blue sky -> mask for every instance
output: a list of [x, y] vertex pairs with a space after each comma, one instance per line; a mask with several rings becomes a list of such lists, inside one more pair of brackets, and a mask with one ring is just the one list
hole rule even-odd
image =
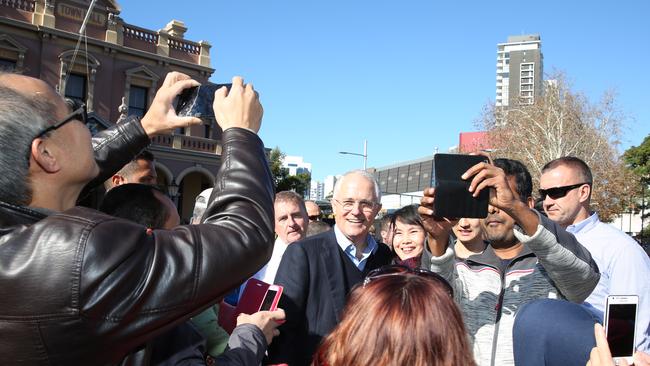
[[496, 43], [505, 42], [509, 35], [536, 33], [541, 35], [545, 71], [562, 70], [570, 77], [574, 90], [583, 91], [595, 102], [608, 89], [616, 89], [620, 108], [630, 116], [622, 148], [637, 145], [650, 133], [650, 40], [650, 1], [597, 1], [489, 2], [346, 0], [309, 1], [303, 0], [170, 1], [122, 0], [122, 17], [126, 22], [151, 29], [161, 29], [172, 19], [183, 20], [188, 28], [186, 39], [210, 41], [214, 82], [228, 82], [233, 75], [243, 75], [260, 92], [265, 114], [260, 134], [267, 147], [278, 147], [288, 155], [300, 155], [313, 165], [313, 178], [321, 180], [328, 175], [362, 167], [362, 157], [339, 155], [339, 151], [362, 152], [364, 139], [368, 139], [368, 167], [379, 167], [432, 154], [436, 147], [443, 151], [458, 144], [458, 132], [476, 130], [474, 123], [484, 106], [495, 99]]

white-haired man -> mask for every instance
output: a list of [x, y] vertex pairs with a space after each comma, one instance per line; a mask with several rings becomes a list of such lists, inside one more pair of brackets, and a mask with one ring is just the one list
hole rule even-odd
[[372, 236], [368, 233], [381, 206], [379, 186], [372, 175], [364, 171], [353, 171], [347, 173], [336, 183], [332, 201], [335, 218], [334, 230], [306, 238], [289, 246], [285, 252], [275, 278], [275, 284], [284, 286], [284, 291], [279, 305], [287, 312], [287, 322], [280, 327], [280, 334], [269, 350], [270, 361], [275, 364], [286, 363], [293, 365], [308, 365], [322, 337], [331, 331], [337, 324], [347, 296], [353, 286], [361, 281], [370, 270], [391, 263], [391, 254], [388, 247], [377, 244]]

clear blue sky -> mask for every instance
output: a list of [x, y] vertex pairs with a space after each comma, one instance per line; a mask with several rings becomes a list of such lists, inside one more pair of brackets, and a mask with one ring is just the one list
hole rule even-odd
[[173, 19], [183, 20], [189, 29], [185, 37], [193, 41], [206, 40], [212, 44], [212, 67], [216, 69], [211, 81], [226, 82], [234, 75], [243, 75], [260, 93], [265, 110], [261, 135], [267, 147], [278, 147], [288, 155], [300, 155], [313, 165], [313, 178], [318, 179], [362, 166], [362, 157], [339, 155], [339, 151], [362, 152], [364, 138], [368, 140], [368, 166], [379, 167], [432, 154], [437, 146], [442, 152], [458, 143], [458, 132], [475, 130], [474, 124], [484, 105], [495, 99], [496, 43], [505, 42], [509, 35], [536, 33], [541, 35], [545, 71], [562, 70], [571, 78], [574, 90], [584, 91], [594, 102], [608, 89], [616, 89], [620, 106], [630, 117], [622, 148], [637, 145], [650, 133], [650, 40], [650, 1], [550, 1], [527, 3], [511, 1], [490, 2], [346, 0], [300, 1], [296, 0], [174, 1], [118, 0], [125, 22], [157, 30]]

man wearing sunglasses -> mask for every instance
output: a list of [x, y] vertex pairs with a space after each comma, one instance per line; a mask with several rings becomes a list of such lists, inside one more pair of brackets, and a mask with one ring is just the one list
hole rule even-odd
[[[602, 323], [608, 295], [635, 295], [639, 297], [638, 313], [636, 325], [636, 350], [650, 352], [650, 259], [640, 246], [628, 235], [611, 225], [601, 222], [590, 206], [593, 183], [592, 173], [588, 165], [579, 158], [568, 156], [549, 161], [542, 169], [539, 191], [545, 211], [550, 219], [558, 223], [577, 238], [579, 242], [589, 250], [601, 271], [601, 278], [596, 287], [582, 305]], [[567, 312], [579, 313], [581, 309], [571, 308], [552, 302], [547, 302], [536, 306], [535, 313], [557, 314], [561, 311], [558, 307], [563, 306]], [[548, 334], [557, 333], [556, 329], [545, 326], [534, 325], [537, 339], [554, 339]], [[584, 325], [576, 338], [593, 338], [593, 323]], [[566, 338], [549, 347], [555, 352], [564, 345], [573, 346]], [[581, 329], [578, 322], [564, 323], [564, 327]], [[589, 348], [582, 351], [589, 352]]]
[[487, 189], [491, 191], [487, 217], [484, 221], [486, 237], [490, 243], [483, 252], [461, 260], [455, 258], [449, 234], [454, 221], [435, 218], [433, 210], [435, 190], [431, 188], [425, 190], [419, 210], [428, 234], [428, 268], [446, 278], [454, 288], [454, 295], [462, 310], [466, 326], [473, 344], [475, 361], [480, 365], [514, 365], [513, 342], [512, 331], [515, 317], [523, 305], [531, 301], [548, 298], [561, 298], [580, 303], [591, 293], [599, 278], [597, 268], [588, 251], [560, 227], [532, 209], [532, 181], [529, 172], [521, 162], [509, 159], [495, 159], [494, 164], [480, 163], [469, 169], [462, 178], [470, 181], [470, 191], [477, 195], [480, 190]]
[[143, 119], [133, 117], [103, 132], [92, 141], [84, 120], [83, 109], [71, 111], [61, 96], [43, 81], [20, 75], [0, 74], [0, 138], [3, 142], [3, 152], [0, 156], [0, 341], [0, 355], [11, 364], [94, 365], [118, 364], [126, 354], [133, 351], [153, 337], [169, 329], [209, 306], [261, 267], [272, 252], [272, 183], [263, 145], [257, 134], [261, 124], [262, 108], [253, 86], [235, 76], [231, 89], [216, 90], [214, 106], [216, 118], [223, 130], [223, 163], [214, 183], [215, 188], [201, 225], [179, 226], [173, 230], [154, 230], [86, 208], [74, 207], [84, 186], [101, 184], [148, 144], [150, 136], [200, 123], [198, 118], [176, 116], [172, 101], [184, 89], [199, 85], [187, 75], [174, 72], [168, 74]]

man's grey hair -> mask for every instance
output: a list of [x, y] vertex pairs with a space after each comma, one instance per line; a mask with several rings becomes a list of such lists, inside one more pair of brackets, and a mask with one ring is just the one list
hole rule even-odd
[[345, 178], [351, 175], [359, 175], [367, 179], [372, 182], [374, 189], [377, 202], [381, 202], [381, 193], [379, 185], [375, 179], [374, 175], [364, 170], [353, 170], [345, 173], [341, 178], [336, 181], [333, 192], [334, 197], [338, 196], [342, 182]]
[[28, 205], [32, 198], [32, 191], [29, 173], [29, 164], [31, 149], [31, 144], [37, 134], [53, 122], [52, 118], [56, 115], [56, 106], [47, 100], [28, 97], [11, 88], [0, 85], [0, 139], [3, 143], [3, 150], [0, 157], [0, 200], [17, 205]]

